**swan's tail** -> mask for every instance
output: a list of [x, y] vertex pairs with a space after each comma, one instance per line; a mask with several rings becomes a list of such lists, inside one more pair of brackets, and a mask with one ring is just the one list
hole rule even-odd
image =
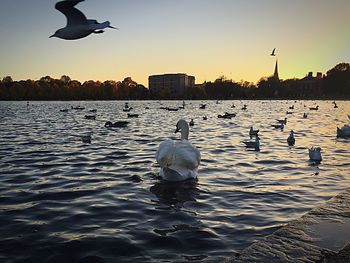
[[160, 172], [160, 176], [164, 179], [170, 181], [181, 181], [185, 180], [189, 178], [193, 178], [193, 179], [197, 178], [197, 169], [193, 170], [182, 167], [179, 167], [173, 166], [169, 168], [167, 167], [163, 167]]

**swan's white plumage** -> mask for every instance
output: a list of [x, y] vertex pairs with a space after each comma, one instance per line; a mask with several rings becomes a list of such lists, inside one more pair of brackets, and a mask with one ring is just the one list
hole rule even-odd
[[[190, 143], [187, 139], [183, 139], [179, 141], [169, 140], [163, 141], [159, 146], [158, 150], [156, 154], [156, 159], [161, 167], [160, 175], [164, 180], [173, 181], [182, 181], [188, 179], [193, 179], [197, 177], [197, 173], [200, 162], [200, 153], [197, 148]], [[179, 126], [183, 138], [185, 133], [189, 130], [184, 126], [182, 130]], [[185, 125], [188, 127], [187, 121]]]

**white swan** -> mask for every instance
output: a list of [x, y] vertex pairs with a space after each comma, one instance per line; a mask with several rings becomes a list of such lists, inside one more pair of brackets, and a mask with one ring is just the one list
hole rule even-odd
[[167, 140], [160, 144], [156, 154], [156, 159], [161, 167], [160, 175], [164, 180], [173, 181], [181, 181], [192, 178], [193, 179], [197, 177], [197, 173], [198, 167], [200, 163], [200, 153], [196, 147], [191, 144], [188, 140], [189, 132], [189, 124], [184, 120], [182, 119], [177, 122], [175, 133], [181, 131], [181, 141]]
[[311, 147], [309, 150], [309, 156], [310, 160], [318, 162], [321, 162], [322, 160], [321, 152], [321, 148], [319, 147]]

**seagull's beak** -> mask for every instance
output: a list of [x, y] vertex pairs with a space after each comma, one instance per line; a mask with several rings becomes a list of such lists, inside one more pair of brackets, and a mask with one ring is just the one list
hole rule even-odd
[[119, 30], [119, 28], [114, 27], [110, 25], [110, 26], [107, 27], [110, 28], [111, 28]]

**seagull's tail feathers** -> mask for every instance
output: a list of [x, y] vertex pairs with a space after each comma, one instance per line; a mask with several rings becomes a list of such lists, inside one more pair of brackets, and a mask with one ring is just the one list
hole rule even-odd
[[119, 30], [119, 28], [114, 27], [110, 25], [110, 26], [107, 27], [110, 28]]
[[93, 30], [100, 30], [104, 29], [108, 27], [109, 28], [111, 28], [118, 29], [110, 25], [110, 22], [108, 21], [101, 23], [97, 23], [97, 20], [96, 23], [91, 23], [91, 26]]

